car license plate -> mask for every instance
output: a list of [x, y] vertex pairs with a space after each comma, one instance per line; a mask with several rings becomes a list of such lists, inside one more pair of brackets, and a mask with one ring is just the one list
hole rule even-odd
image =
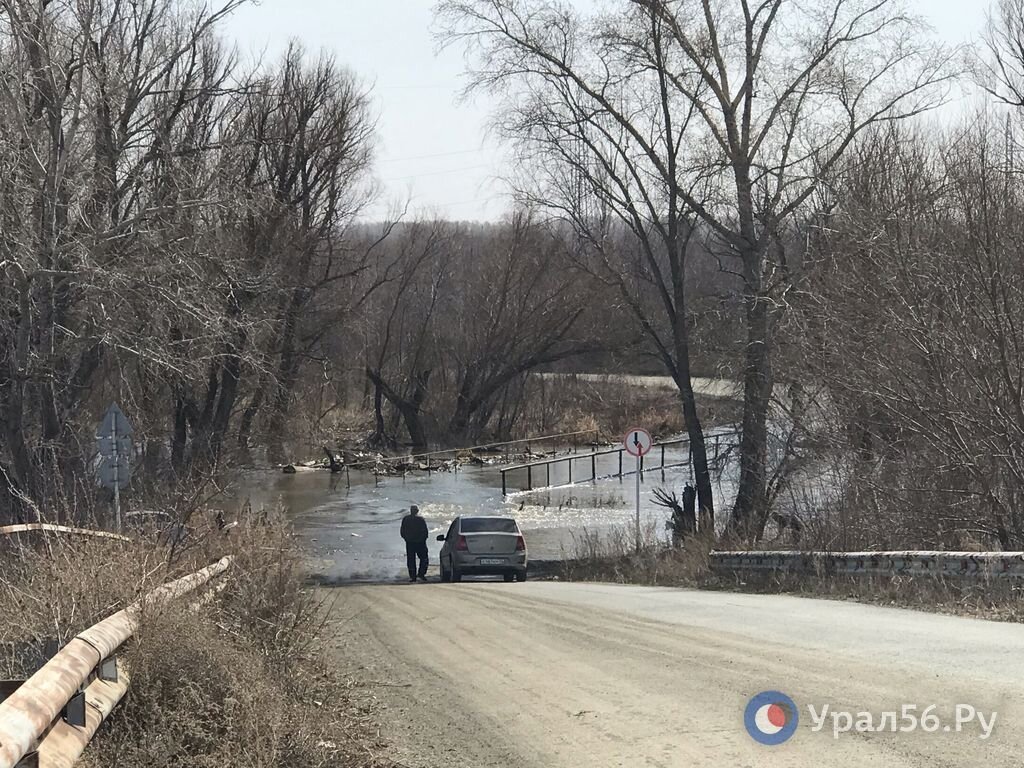
[[505, 559], [501, 558], [481, 558], [480, 561], [481, 565], [501, 565], [505, 564]]

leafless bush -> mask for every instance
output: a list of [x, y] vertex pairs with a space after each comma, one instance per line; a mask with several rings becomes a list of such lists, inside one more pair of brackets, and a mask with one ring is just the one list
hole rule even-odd
[[[85, 765], [154, 766], [292, 765], [297, 766], [378, 766], [376, 737], [366, 713], [349, 700], [344, 685], [332, 674], [322, 655], [323, 605], [304, 585], [300, 554], [286, 527], [273, 520], [264, 525], [240, 526], [227, 535], [207, 538], [169, 567], [166, 549], [146, 542], [51, 540], [48, 544], [4, 552], [0, 590], [0, 611], [8, 618], [0, 631], [0, 642], [25, 643], [52, 636], [63, 640], [119, 609], [156, 585], [227, 553], [235, 556], [222, 591], [193, 594], [161, 609], [147, 609], [137, 632], [118, 653], [131, 677], [130, 690], [87, 752]], [[29, 671], [8, 653], [0, 672], [10, 677]]]
[[[121, 608], [165, 580], [167, 553], [146, 544], [131, 545], [111, 540], [91, 540], [48, 537], [40, 543], [32, 533], [32, 543], [1, 542], [0, 611], [5, 618], [0, 627], [0, 642], [12, 650], [27, 644], [35, 652], [41, 653], [47, 640], [64, 643], [80, 631]], [[28, 660], [23, 654], [7, 652], [0, 659], [8, 677], [14, 678], [32, 671], [25, 666]]]
[[1024, 540], [1024, 481], [1021, 307], [1024, 285], [1020, 254], [1022, 212], [1015, 126], [982, 113], [967, 127], [945, 134], [888, 130], [875, 133], [858, 148], [858, 158], [836, 182], [837, 198], [825, 231], [818, 233], [808, 280], [800, 302], [796, 368], [825, 389], [817, 424], [812, 424], [819, 467], [837, 466], [834, 507], [837, 539], [870, 547], [963, 548], [1019, 548]]
[[603, 581], [673, 586], [698, 586], [708, 574], [708, 555], [712, 547], [712, 536], [696, 535], [688, 538], [682, 547], [672, 547], [666, 541], [658, 525], [649, 525], [641, 529], [641, 541], [639, 551], [636, 546], [635, 532], [630, 527], [618, 527], [603, 531], [585, 530], [573, 536], [572, 549], [563, 553], [562, 577], [569, 580], [584, 581]]

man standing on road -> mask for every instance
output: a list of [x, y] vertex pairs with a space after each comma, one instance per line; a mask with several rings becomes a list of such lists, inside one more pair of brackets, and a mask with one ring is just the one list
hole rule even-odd
[[[428, 550], [427, 546], [428, 530], [425, 520], [419, 516], [419, 508], [415, 505], [411, 505], [409, 514], [402, 518], [401, 529], [401, 535], [406, 545], [407, 564], [410, 582], [415, 582], [417, 578], [425, 582], [428, 563]], [[419, 557], [419, 567], [417, 572], [416, 562]]]

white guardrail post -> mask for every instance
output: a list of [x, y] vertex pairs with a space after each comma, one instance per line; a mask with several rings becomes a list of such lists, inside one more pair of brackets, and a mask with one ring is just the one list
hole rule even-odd
[[[101, 722], [123, 696], [127, 686], [127, 677], [122, 671], [117, 682], [100, 678], [90, 681], [94, 674], [137, 629], [143, 609], [164, 604], [196, 589], [225, 571], [233, 559], [225, 557], [206, 568], [158, 587], [134, 603], [85, 630], [73, 638], [36, 672], [0, 703], [0, 768], [13, 768], [27, 755], [38, 749], [40, 766], [70, 766], [82, 752]], [[85, 700], [84, 726], [74, 726], [57, 719], [86, 683]]]

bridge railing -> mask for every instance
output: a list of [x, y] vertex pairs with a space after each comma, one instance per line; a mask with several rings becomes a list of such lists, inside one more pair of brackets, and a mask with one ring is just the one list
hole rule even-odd
[[[530, 491], [542, 488], [554, 488], [570, 486], [582, 482], [592, 482], [603, 479], [620, 478], [638, 473], [657, 472], [691, 465], [689, 455], [685, 459], [667, 463], [667, 450], [675, 446], [690, 444], [687, 435], [655, 442], [647, 456], [640, 458], [639, 469], [631, 468], [624, 463], [625, 448], [621, 445], [597, 450], [589, 453], [559, 456], [504, 467], [500, 468], [503, 497], [509, 494], [509, 474], [515, 473], [525, 480], [524, 486], [515, 490]], [[704, 437], [712, 463], [717, 463], [738, 433], [732, 430], [711, 432]], [[609, 455], [617, 455], [617, 471], [598, 475], [598, 458]], [[565, 464], [567, 468], [567, 482], [551, 484], [551, 467]], [[578, 469], [574, 480], [574, 462], [577, 468], [581, 462], [586, 470], [580, 475]], [[540, 480], [543, 472], [544, 483], [534, 483], [535, 479]]]
[[80, 756], [102, 722], [126, 693], [128, 682], [127, 669], [115, 659], [116, 650], [137, 631], [143, 610], [165, 604], [196, 590], [226, 571], [233, 560], [229, 555], [201, 570], [160, 586], [126, 608], [110, 616], [75, 636], [24, 682], [6, 681], [0, 691], [5, 697], [0, 703], [0, 768], [20, 766], [41, 766], [45, 768], [69, 766]]

